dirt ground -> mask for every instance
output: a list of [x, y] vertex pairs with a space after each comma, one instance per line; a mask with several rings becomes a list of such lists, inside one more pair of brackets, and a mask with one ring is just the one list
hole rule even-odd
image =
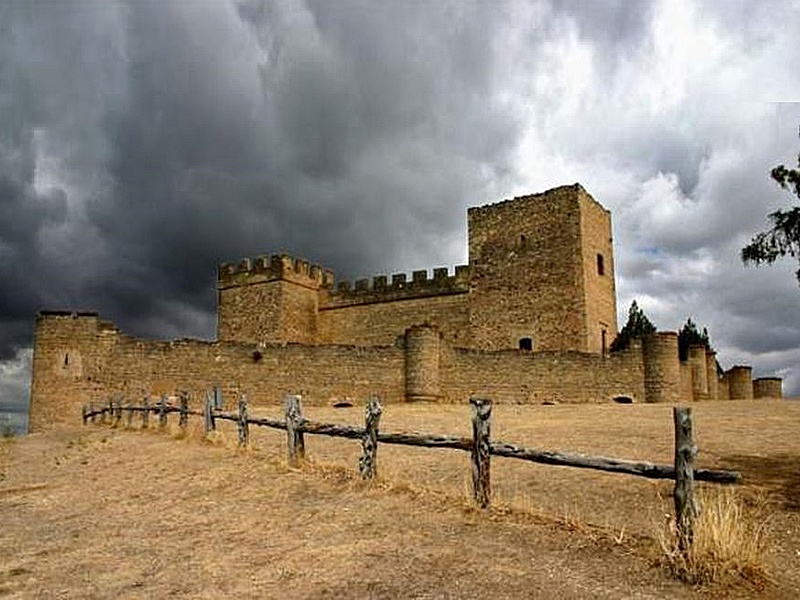
[[[749, 503], [767, 506], [767, 567], [772, 582], [758, 588], [747, 585], [697, 588], [677, 582], [658, 563], [658, 545], [653, 539], [671, 512], [671, 484], [626, 476], [492, 458], [493, 507], [487, 511], [476, 510], [470, 503], [468, 453], [381, 445], [378, 454], [379, 482], [366, 488], [357, 476], [358, 441], [306, 436], [308, 462], [303, 469], [289, 469], [285, 462], [285, 432], [252, 427], [252, 448], [237, 450], [234, 424], [225, 422], [211, 442], [202, 440], [197, 421], [183, 437], [173, 424], [167, 430], [71, 425], [0, 443], [0, 598], [213, 598], [230, 597], [295, 598], [585, 598], [800, 597], [800, 401], [755, 401], [695, 404], [693, 408], [699, 467], [739, 469], [746, 480], [735, 492]], [[671, 463], [673, 438], [671, 407], [663, 405], [550, 406], [494, 406], [491, 438], [531, 447]], [[385, 406], [380, 429], [470, 435], [469, 407], [416, 404]], [[306, 407], [306, 417], [318, 421], [361, 424], [362, 408], [342, 409]], [[278, 407], [250, 413], [280, 416]]]

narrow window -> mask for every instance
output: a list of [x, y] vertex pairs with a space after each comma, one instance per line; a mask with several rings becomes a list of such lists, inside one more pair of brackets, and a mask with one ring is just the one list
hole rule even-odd
[[597, 256], [597, 267], [598, 275], [602, 276], [605, 274], [604, 263], [604, 258], [602, 254], [598, 253]]
[[519, 349], [523, 351], [533, 351], [533, 343], [531, 338], [526, 337], [519, 340]]
[[525, 235], [523, 234], [521, 235], [520, 236], [520, 246], [524, 247], [526, 244], [527, 239]]
[[65, 367], [69, 365], [69, 358], [68, 353], [65, 353], [64, 361], [64, 365]]
[[603, 354], [603, 356], [607, 355], [607, 332], [604, 328], [601, 332], [602, 356]]

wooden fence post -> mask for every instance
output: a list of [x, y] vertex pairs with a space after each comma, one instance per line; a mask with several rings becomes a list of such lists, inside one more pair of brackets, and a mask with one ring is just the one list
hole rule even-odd
[[166, 394], [161, 394], [159, 401], [158, 416], [159, 414], [159, 426], [164, 428], [167, 424], [166, 399]]
[[180, 391], [180, 411], [179, 426], [184, 429], [188, 423], [188, 393], [185, 391]]
[[149, 422], [149, 415], [150, 409], [149, 404], [149, 400], [148, 396], [145, 396], [142, 403], [142, 428], [144, 429], [148, 428]]
[[248, 418], [247, 401], [246, 396], [242, 395], [239, 399], [238, 404], [238, 439], [240, 447], [246, 447], [249, 442], [249, 427]]
[[490, 422], [492, 401], [488, 399], [473, 398], [470, 401], [472, 416], [473, 446], [471, 454], [473, 491], [476, 503], [482, 508], [486, 508], [490, 502], [491, 493], [490, 472]]
[[209, 393], [207, 393], [204, 409], [204, 430], [206, 435], [215, 430], [214, 405], [213, 406], [214, 401], [213, 396]]
[[114, 407], [114, 416], [115, 418], [114, 423], [114, 427], [118, 427], [121, 421], [122, 415], [122, 396], [117, 396], [117, 400]]
[[694, 519], [697, 515], [697, 507], [694, 497], [694, 460], [697, 454], [697, 448], [693, 442], [691, 409], [687, 407], [673, 407], [673, 413], [675, 432], [675, 484], [673, 495], [676, 518], [676, 528], [679, 550], [685, 554], [689, 553], [693, 540]]
[[378, 397], [373, 395], [369, 400], [365, 408], [365, 431], [362, 440], [363, 453], [359, 461], [359, 467], [363, 480], [370, 480], [374, 479], [377, 473], [376, 457], [378, 445], [378, 428], [379, 422], [382, 412], [382, 408], [380, 403]]
[[128, 428], [131, 428], [132, 426], [133, 412], [134, 414], [133, 408], [133, 404], [129, 402], [127, 406], [127, 422], [126, 424]]
[[288, 456], [288, 462], [291, 467], [299, 467], [305, 457], [304, 437], [303, 432], [298, 429], [303, 420], [300, 395], [287, 395], [285, 398], [285, 411], [287, 430]]

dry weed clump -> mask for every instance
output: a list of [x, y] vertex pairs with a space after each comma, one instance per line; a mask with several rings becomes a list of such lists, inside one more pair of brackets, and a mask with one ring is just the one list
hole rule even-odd
[[658, 532], [662, 562], [673, 575], [688, 583], [733, 585], [747, 583], [756, 588], [762, 588], [769, 580], [765, 564], [768, 513], [763, 499], [748, 503], [732, 488], [702, 490], [697, 496], [700, 509], [695, 524], [693, 544], [687, 554], [678, 549], [674, 518], [670, 518], [665, 528]]

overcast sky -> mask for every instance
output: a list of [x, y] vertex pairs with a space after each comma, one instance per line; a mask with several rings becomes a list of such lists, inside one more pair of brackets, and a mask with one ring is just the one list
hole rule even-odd
[[708, 328], [723, 367], [752, 363], [756, 376], [783, 375], [786, 393], [800, 395], [800, 291], [790, 258], [772, 268], [743, 268], [738, 257], [739, 248], [767, 224], [765, 214], [797, 200], [769, 180], [769, 169], [780, 162], [795, 167], [800, 146], [800, 1], [532, 2], [322, 0], [318, 2], [219, 1], [8, 0], [0, 3], [0, 401], [7, 409], [27, 404], [34, 312], [39, 308], [95, 308], [132, 335], [214, 338], [215, 267], [218, 261], [283, 251], [329, 266], [343, 279], [466, 262], [466, 208], [578, 181], [613, 213], [620, 319], [634, 297], [660, 329], [677, 330], [688, 317]]

